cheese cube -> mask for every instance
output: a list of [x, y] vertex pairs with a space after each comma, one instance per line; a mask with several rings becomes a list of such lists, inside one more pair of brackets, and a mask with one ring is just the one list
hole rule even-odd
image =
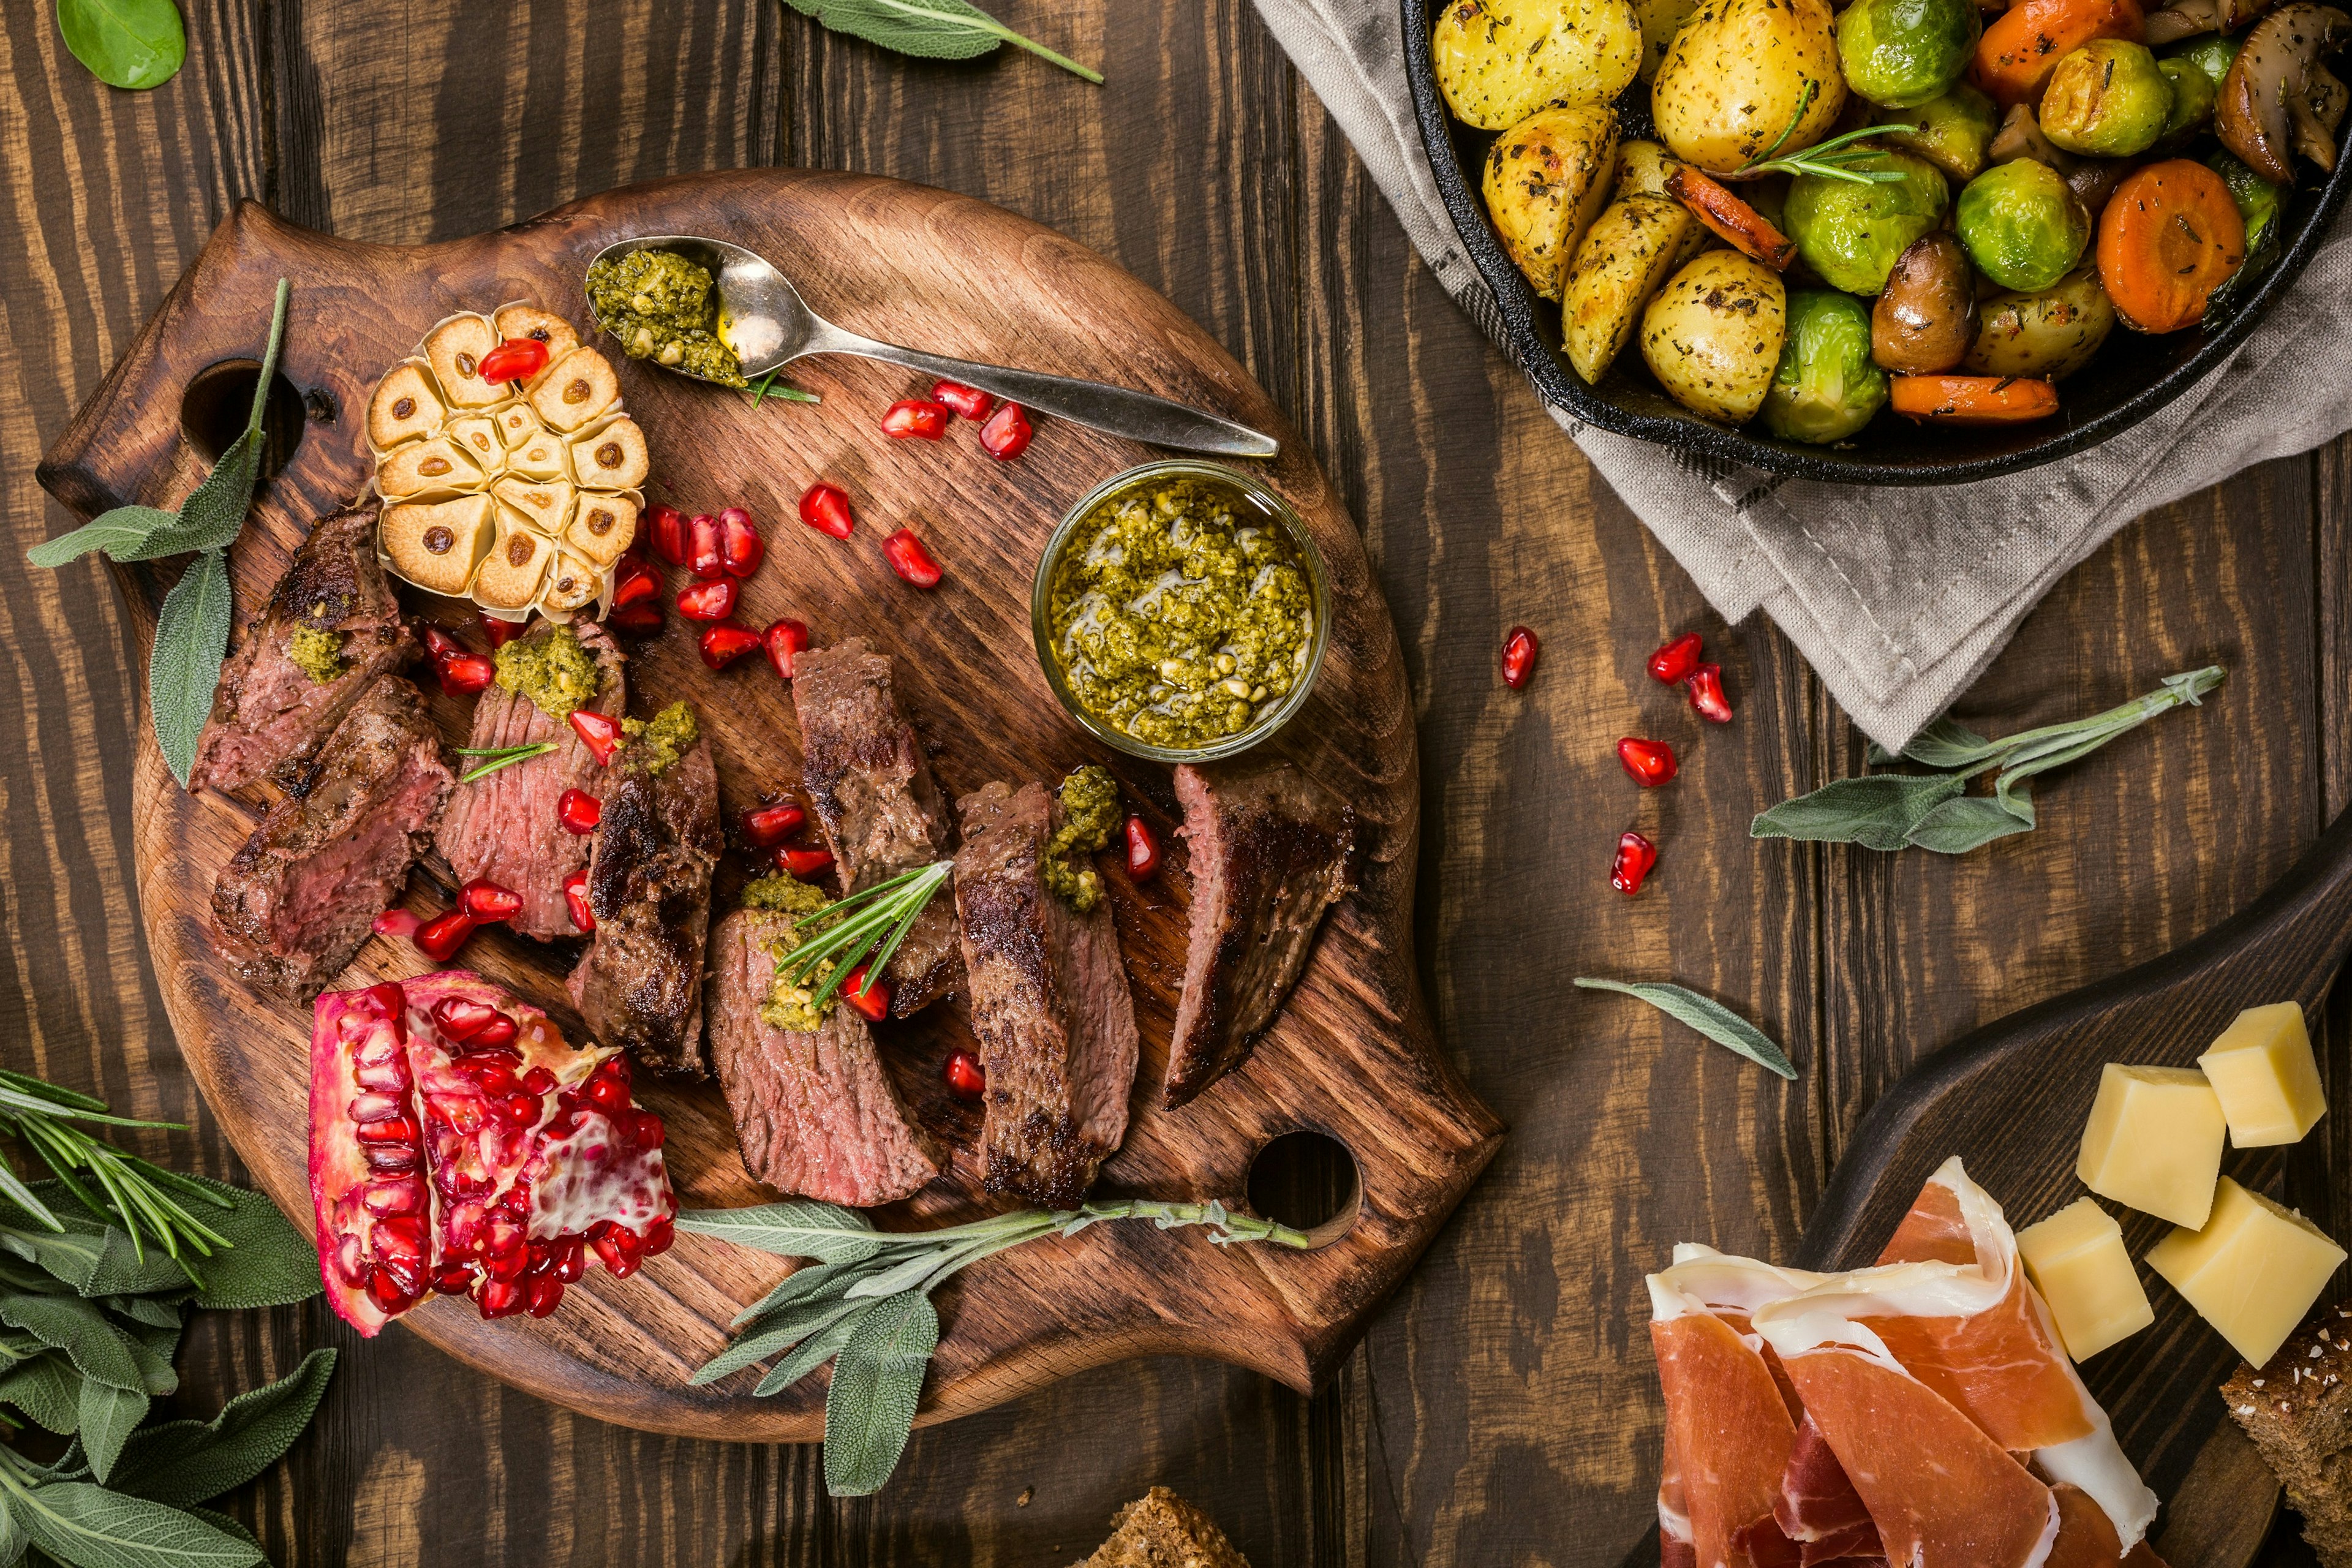
[[2178, 1229], [2149, 1251], [2147, 1259], [2252, 1366], [2264, 1365], [2312, 1307], [2347, 1254], [2307, 1219], [2225, 1177], [2220, 1180], [2209, 1221], [2200, 1230]]
[[2219, 1099], [2202, 1073], [2193, 1069], [2107, 1064], [2083, 1138], [2076, 1173], [2093, 1193], [2194, 1230], [2207, 1222], [2227, 1127]]
[[2242, 1148], [2284, 1144], [2300, 1141], [2326, 1110], [2325, 1094], [2300, 1005], [2291, 1002], [2243, 1010], [2198, 1061], [2222, 1104], [2233, 1147]]
[[2119, 1223], [2087, 1196], [2017, 1234], [2017, 1243], [2031, 1280], [2051, 1310], [2069, 1356], [2079, 1363], [2153, 1323], [2153, 1311], [2124, 1244]]

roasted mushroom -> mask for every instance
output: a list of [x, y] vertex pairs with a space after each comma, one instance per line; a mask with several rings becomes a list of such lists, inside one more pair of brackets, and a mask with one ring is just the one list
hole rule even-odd
[[2055, 146], [2042, 132], [2033, 105], [2020, 104], [2011, 107], [1987, 151], [1988, 163], [1998, 165], [2026, 157], [2045, 164], [2065, 175], [2083, 161]]
[[2233, 33], [2242, 29], [2268, 9], [2273, 0], [2174, 0], [2173, 4], [2147, 14], [2144, 25], [2144, 42], [2153, 48], [2188, 37], [2213, 32]]
[[1926, 374], [1950, 370], [1958, 364], [1978, 332], [1978, 304], [1970, 262], [1958, 237], [1948, 230], [1935, 230], [1914, 240], [1896, 260], [1871, 314], [1871, 353], [1877, 365], [1899, 374]]
[[2322, 58], [2352, 42], [2352, 17], [2337, 7], [2298, 0], [2272, 13], [2256, 26], [2225, 77], [2215, 110], [2215, 127], [2221, 142], [2261, 176], [2275, 184], [2292, 184], [2294, 178], [2290, 149], [2302, 153], [2326, 172], [2336, 168], [2335, 132], [2346, 110], [2348, 89], [2322, 64]]

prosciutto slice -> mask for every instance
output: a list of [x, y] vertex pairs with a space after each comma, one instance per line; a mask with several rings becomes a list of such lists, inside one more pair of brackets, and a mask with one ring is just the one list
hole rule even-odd
[[1878, 1531], [1861, 1497], [1822, 1435], [1817, 1422], [1809, 1411], [1800, 1422], [1773, 1514], [1783, 1535], [1801, 1546], [1801, 1568], [1828, 1568], [1833, 1564], [1860, 1565], [1886, 1560]]

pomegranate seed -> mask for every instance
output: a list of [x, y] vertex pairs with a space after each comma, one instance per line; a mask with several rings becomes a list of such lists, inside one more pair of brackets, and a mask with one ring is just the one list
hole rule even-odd
[[396, 938], [412, 936], [421, 923], [420, 917], [404, 908], [393, 908], [385, 910], [377, 917], [371, 927], [374, 934]]
[[705, 629], [699, 639], [700, 655], [706, 666], [715, 670], [721, 669], [740, 657], [761, 647], [763, 642], [760, 635], [730, 622], [711, 625]]
[[362, 1125], [387, 1121], [402, 1114], [403, 1100], [397, 1096], [389, 1092], [376, 1091], [359, 1094], [347, 1102], [346, 1113], [354, 1123]]
[[388, 1313], [397, 1313], [404, 1310], [410, 1300], [408, 1294], [403, 1290], [389, 1270], [379, 1265], [370, 1270], [366, 1287], [367, 1292], [377, 1307]]
[[868, 965], [861, 964], [853, 970], [840, 989], [839, 994], [847, 1005], [869, 1020], [882, 1021], [889, 1016], [890, 987], [877, 978], [868, 978]]
[[553, 1312], [561, 1302], [565, 1288], [562, 1282], [550, 1273], [535, 1277], [529, 1284], [527, 1313], [534, 1319], [542, 1319]]
[[811, 486], [801, 498], [798, 510], [802, 521], [807, 525], [833, 538], [845, 540], [853, 534], [854, 521], [849, 500], [845, 491], [831, 483], [820, 482]]
[[519, 1027], [511, 1017], [502, 1014], [495, 1016], [466, 1043], [473, 1053], [498, 1052], [509, 1046], [518, 1037]]
[[947, 380], [935, 382], [931, 394], [932, 400], [945, 406], [965, 420], [980, 421], [986, 419], [994, 403], [992, 395], [978, 389]]
[[484, 613], [478, 617], [479, 626], [494, 652], [521, 634], [525, 628], [525, 622], [508, 620]]
[[937, 585], [942, 575], [941, 569], [919, 539], [910, 529], [901, 528], [886, 537], [883, 542], [885, 555], [892, 568], [903, 580], [919, 588], [929, 589]]
[[1034, 431], [1022, 408], [1016, 404], [1006, 402], [999, 406], [984, 424], [980, 437], [982, 447], [992, 457], [1003, 462], [1020, 458], [1031, 442]]
[[571, 726], [584, 746], [600, 764], [607, 763], [622, 743], [624, 732], [618, 720], [585, 708], [578, 708], [568, 716]]
[[810, 631], [803, 622], [787, 617], [772, 623], [761, 635], [761, 641], [769, 661], [780, 679], [790, 680], [793, 678], [795, 655], [810, 647]]
[[1612, 886], [1629, 896], [1638, 893], [1645, 878], [1655, 863], [1658, 852], [1654, 845], [1642, 834], [1628, 830], [1621, 836], [1613, 861], [1611, 880]]
[[437, 665], [445, 663], [449, 659], [465, 656], [470, 651], [437, 626], [426, 625], [423, 635], [429, 658]]
[[521, 1092], [521, 1086], [511, 1068], [502, 1058], [505, 1053], [488, 1053], [478, 1057], [470, 1056], [457, 1062], [457, 1068], [480, 1088], [486, 1097], [501, 1098]]
[[553, 1073], [542, 1066], [530, 1068], [523, 1076], [520, 1081], [523, 1090], [537, 1096], [544, 1096], [555, 1088], [557, 1080]]
[[463, 945], [476, 930], [476, 921], [461, 909], [454, 909], [427, 921], [418, 929], [414, 938], [416, 946], [436, 963], [446, 963]]
[[497, 923], [509, 920], [520, 911], [522, 905], [520, 895], [485, 878], [478, 877], [466, 882], [461, 889], [460, 905], [477, 923]]
[[943, 1064], [941, 1077], [952, 1093], [963, 1100], [977, 1102], [986, 1091], [984, 1068], [971, 1051], [961, 1048], [950, 1050]]
[[781, 868], [797, 878], [805, 879], [823, 873], [833, 867], [835, 859], [830, 851], [823, 848], [798, 848], [787, 847], [777, 850], [776, 859]]
[[674, 1223], [668, 1215], [661, 1215], [649, 1222], [645, 1232], [642, 1250], [645, 1257], [656, 1256], [669, 1249], [674, 1241]]
[[592, 1077], [615, 1082], [625, 1088], [632, 1082], [633, 1073], [629, 1058], [617, 1053], [605, 1058], [595, 1069]]
[[584, 1099], [609, 1116], [614, 1116], [628, 1110], [630, 1105], [630, 1092], [625, 1084], [600, 1074], [590, 1079], [583, 1091]]
[[746, 809], [741, 817], [743, 837], [754, 847], [770, 848], [798, 830], [805, 819], [805, 813], [794, 804], [781, 804], [768, 806]]
[[484, 382], [493, 384], [530, 378], [545, 367], [550, 356], [550, 347], [545, 342], [527, 337], [505, 340], [480, 358], [476, 374]]
[[902, 399], [891, 405], [880, 420], [880, 428], [887, 435], [896, 438], [918, 437], [936, 441], [944, 436], [950, 417], [948, 409], [940, 404], [925, 399]]
[[574, 1236], [559, 1238], [554, 1245], [551, 1253], [550, 1272], [553, 1278], [568, 1284], [578, 1281], [585, 1273], [585, 1242], [581, 1237]]
[[356, 1124], [354, 1135], [361, 1143], [414, 1144], [422, 1135], [415, 1121], [403, 1114], [387, 1119]]
[[1732, 721], [1733, 712], [1723, 687], [1719, 664], [1700, 664], [1686, 679], [1691, 705], [1704, 718], [1715, 723], [1727, 723]]
[[634, 554], [625, 554], [616, 564], [612, 606], [616, 609], [653, 599], [657, 595], [662, 585], [660, 575], [649, 563]]
[[444, 1267], [434, 1277], [433, 1287], [436, 1291], [448, 1295], [458, 1295], [467, 1293], [478, 1275], [471, 1265], [461, 1263]]
[[1502, 676], [1506, 686], [1514, 690], [1524, 689], [1530, 679], [1539, 652], [1539, 642], [1536, 634], [1526, 626], [1514, 626], [1507, 636], [1501, 657]]
[[659, 1117], [651, 1111], [639, 1111], [635, 1120], [632, 1141], [639, 1149], [653, 1150], [660, 1149], [666, 1142], [666, 1130]]
[[445, 1036], [460, 1044], [469, 1043], [491, 1024], [504, 1016], [489, 1005], [453, 995], [436, 1003], [430, 1015], [435, 1025]]
[[1128, 870], [1131, 880], [1140, 881], [1150, 878], [1158, 868], [1160, 859], [1160, 848], [1156, 836], [1147, 822], [1137, 814], [1126, 816], [1124, 828]]
[[492, 1109], [500, 1120], [516, 1128], [529, 1128], [539, 1120], [542, 1108], [541, 1098], [518, 1090], [492, 1103]]
[[610, 629], [635, 639], [658, 634], [664, 624], [664, 617], [659, 603], [637, 603], [612, 610], [607, 616], [604, 624]]
[[496, 666], [489, 657], [478, 654], [462, 654], [443, 661], [437, 667], [438, 682], [445, 694], [455, 697], [475, 694], [486, 689], [496, 677]]
[[688, 539], [687, 518], [678, 509], [667, 503], [656, 503], [648, 509], [647, 517], [649, 541], [655, 552], [673, 566], [686, 566], [688, 557]]
[[719, 576], [714, 580], [699, 581], [681, 590], [677, 596], [677, 606], [680, 614], [689, 619], [703, 622], [714, 622], [725, 619], [734, 609], [739, 588], [735, 579]]
[[425, 1201], [418, 1184], [412, 1182], [371, 1183], [364, 1190], [362, 1203], [368, 1212], [379, 1217], [415, 1214]]
[[560, 825], [567, 831], [576, 836], [585, 836], [594, 831], [601, 820], [601, 800], [577, 788], [568, 788], [559, 798], [557, 815]]
[[740, 507], [730, 507], [719, 514], [719, 546], [722, 566], [726, 574], [740, 579], [750, 578], [757, 572], [764, 558], [764, 541], [748, 510]]
[[1671, 685], [1684, 680], [1698, 667], [1703, 647], [1702, 636], [1695, 632], [1685, 634], [1661, 646], [1649, 658], [1646, 668], [1652, 678], [1662, 683]]
[[1664, 742], [1627, 737], [1620, 740], [1616, 748], [1618, 757], [1626, 773], [1644, 788], [1655, 787], [1672, 780], [1679, 769], [1674, 750]]
[[724, 569], [720, 528], [717, 518], [709, 514], [697, 514], [689, 521], [687, 566], [696, 578], [709, 580], [722, 575]]
[[479, 1310], [483, 1319], [491, 1320], [509, 1316], [525, 1310], [528, 1303], [527, 1292], [520, 1283], [490, 1278], [483, 1282], [477, 1299]]
[[583, 933], [592, 933], [597, 929], [586, 891], [587, 871], [583, 867], [567, 877], [562, 886], [571, 921], [577, 930]]

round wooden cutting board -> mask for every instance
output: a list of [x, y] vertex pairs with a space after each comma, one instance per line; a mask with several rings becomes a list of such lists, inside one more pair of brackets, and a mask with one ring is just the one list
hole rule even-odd
[[[762, 405], [612, 356], [655, 456], [648, 497], [694, 511], [748, 506], [770, 544], [736, 617], [754, 628], [787, 614], [808, 621], [819, 644], [861, 635], [897, 658], [898, 689], [950, 796], [995, 779], [1055, 781], [1084, 761], [1109, 765], [1170, 847], [1167, 867], [1142, 886], [1108, 872], [1144, 1045], [1125, 1148], [1104, 1168], [1102, 1194], [1242, 1201], [1257, 1152], [1294, 1130], [1328, 1134], [1353, 1156], [1360, 1196], [1314, 1252], [1210, 1245], [1200, 1233], [1106, 1225], [988, 1260], [940, 1293], [943, 1335], [920, 1419], [951, 1417], [1109, 1359], [1171, 1352], [1226, 1358], [1305, 1389], [1345, 1352], [1494, 1152], [1502, 1131], [1436, 1051], [1414, 976], [1411, 928], [1419, 791], [1412, 712], [1399, 646], [1351, 522], [1263, 390], [1171, 303], [1094, 253], [1010, 213], [940, 191], [865, 176], [774, 170], [692, 177], [606, 194], [496, 234], [414, 249], [351, 245], [288, 226], [250, 204], [231, 216], [42, 465], [42, 484], [83, 516], [128, 501], [176, 506], [209, 460], [183, 428], [186, 389], [209, 366], [259, 357], [277, 279], [293, 283], [282, 371], [308, 409], [298, 446], [261, 495], [231, 558], [242, 635], [310, 522], [360, 492], [368, 472], [360, 423], [373, 382], [446, 314], [528, 298], [592, 332], [580, 279], [599, 247], [637, 233], [698, 233], [736, 240], [775, 260], [819, 312], [856, 331], [956, 356], [1115, 381], [1213, 409], [1279, 435], [1284, 451], [1262, 470], [1307, 519], [1329, 569], [1334, 600], [1328, 656], [1312, 699], [1273, 744], [1350, 802], [1358, 818], [1355, 890], [1330, 912], [1297, 992], [1247, 1064], [1177, 1113], [1157, 1106], [1183, 962], [1189, 900], [1169, 770], [1108, 752], [1056, 707], [1031, 650], [1028, 611], [1034, 562], [1066, 508], [1106, 476], [1162, 453], [1045, 419], [1022, 460], [992, 462], [964, 424], [938, 444], [885, 438], [876, 421], [891, 400], [929, 391], [910, 374], [847, 357], [802, 361], [790, 376], [824, 403]], [[824, 1379], [755, 1401], [756, 1370], [698, 1389], [686, 1378], [728, 1341], [728, 1320], [784, 1273], [784, 1261], [688, 1235], [627, 1281], [592, 1269], [551, 1319], [483, 1321], [467, 1301], [435, 1300], [401, 1321], [472, 1366], [575, 1410], [646, 1429], [732, 1440], [811, 1440], [822, 1433]], [[307, 1009], [255, 996], [215, 957], [205, 922], [212, 883], [268, 800], [182, 793], [145, 739], [135, 779], [139, 890], [151, 955], [177, 1037], [208, 1100], [262, 1186], [305, 1228]], [[726, 816], [800, 778], [799, 740], [788, 690], [757, 658], [713, 674], [674, 611], [660, 637], [631, 647], [631, 711], [690, 699], [714, 742]], [[971, 1161], [980, 1119], [940, 1084], [943, 1056], [970, 1037], [961, 1003], [877, 1031], [914, 1114], [957, 1149], [952, 1174], [876, 1217], [887, 1229], [932, 1226], [992, 1213]], [[759, 1204], [716, 1083], [639, 1077], [639, 1097], [667, 1121], [669, 1167], [686, 1207]], [[458, 959], [546, 1008], [580, 1038], [562, 985], [575, 953], [487, 929]], [[818, 478], [847, 489], [861, 525], [838, 542], [794, 521], [796, 497]], [[946, 568], [928, 595], [894, 576], [877, 544], [893, 527], [914, 527]], [[373, 939], [338, 985], [358, 985], [428, 968], [411, 942]], [[117, 573], [143, 628], [180, 568], [176, 561]], [[404, 587], [407, 607], [483, 646], [465, 608]], [[429, 693], [445, 734], [464, 744], [470, 702]], [[450, 890], [420, 871], [409, 907], [437, 912]], [[722, 908], [749, 864], [738, 854], [719, 874]]]

